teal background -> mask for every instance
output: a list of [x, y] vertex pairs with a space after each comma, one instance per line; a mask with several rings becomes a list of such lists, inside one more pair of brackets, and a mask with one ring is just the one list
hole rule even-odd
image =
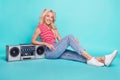
[[120, 37], [119, 39], [120, 30], [119, 25], [120, 27], [120, 1], [118, 0], [74, 0], [76, 1], [68, 0], [61, 0], [57, 1], [45, 0], [44, 1], [40, 0], [20, 0], [22, 1], [14, 0], [0, 0], [0, 45], [0, 52], [1, 50], [5, 51], [5, 45], [15, 45], [23, 43], [31, 43], [31, 39], [34, 32], [38, 24], [40, 15], [43, 9], [48, 8], [46, 9], [51, 9], [55, 11], [57, 15], [56, 25], [62, 37], [63, 37], [69, 34], [72, 34], [79, 39], [82, 45], [84, 45], [84, 47], [90, 51], [109, 51], [107, 52], [114, 50], [114, 49], [118, 49], [119, 51], [120, 43]]
[[[31, 43], [31, 39], [34, 32], [38, 24], [40, 15], [43, 9], [48, 8], [46, 9], [51, 9], [55, 11], [57, 15], [56, 25], [62, 37], [63, 37], [69, 34], [72, 34], [79, 39], [80, 42], [90, 54], [97, 56], [99, 55], [103, 55], [111, 53], [114, 49], [120, 50], [120, 36], [119, 38], [120, 32], [120, 0], [0, 0], [0, 54], [1, 58], [0, 63], [0, 80], [24, 80], [24, 78], [31, 80], [35, 79], [36, 80], [49, 80], [47, 79], [54, 80], [67, 80], [67, 79], [71, 80], [75, 79], [76, 80], [89, 80], [93, 79], [108, 80], [118, 80], [119, 74], [120, 74], [119, 61], [120, 55], [117, 56], [116, 60], [113, 65], [109, 68], [103, 67], [104, 68], [99, 68], [91, 66], [76, 62], [68, 62], [64, 60], [57, 61], [59, 60], [53, 61], [44, 59], [39, 61], [39, 60], [28, 61], [18, 62], [7, 63], [5, 60], [5, 53], [6, 53], [5, 49], [6, 45], [16, 45], [26, 43]], [[30, 76], [24, 76], [25, 73], [29, 73]], [[25, 77], [23, 78], [18, 76], [21, 75]], [[32, 71], [32, 75], [30, 72]], [[14, 75], [16, 76], [14, 79]], [[24, 72], [21, 71], [24, 70]], [[44, 76], [47, 75], [47, 77]], [[43, 76], [38, 76], [41, 75]], [[90, 77], [85, 77], [88, 76]]]

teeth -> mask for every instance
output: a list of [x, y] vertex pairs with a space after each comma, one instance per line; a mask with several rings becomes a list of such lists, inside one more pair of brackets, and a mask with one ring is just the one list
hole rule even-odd
[[46, 20], [49, 22], [50, 22], [50, 20]]

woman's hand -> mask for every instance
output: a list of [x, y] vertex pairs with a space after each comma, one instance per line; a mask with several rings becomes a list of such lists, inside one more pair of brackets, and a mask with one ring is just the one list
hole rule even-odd
[[79, 40], [76, 38], [75, 39], [75, 40], [78, 44]]
[[46, 46], [51, 50], [55, 50], [55, 47], [51, 44], [45, 43]]

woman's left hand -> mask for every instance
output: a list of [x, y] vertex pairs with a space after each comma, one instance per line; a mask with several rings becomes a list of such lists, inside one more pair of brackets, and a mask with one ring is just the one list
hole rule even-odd
[[75, 38], [75, 40], [78, 44], [79, 41], [78, 38]]

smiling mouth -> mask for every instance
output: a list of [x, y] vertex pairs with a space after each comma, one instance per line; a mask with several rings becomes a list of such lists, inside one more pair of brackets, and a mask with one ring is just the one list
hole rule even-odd
[[51, 21], [49, 20], [46, 21], [49, 23], [51, 23]]

